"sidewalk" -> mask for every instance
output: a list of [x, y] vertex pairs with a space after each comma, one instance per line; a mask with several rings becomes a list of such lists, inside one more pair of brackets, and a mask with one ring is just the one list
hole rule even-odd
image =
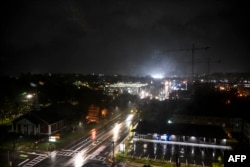
[[[145, 165], [141, 163], [138, 163], [126, 161], [127, 162], [124, 162], [117, 164], [117, 167], [142, 167]], [[161, 167], [163, 166], [150, 165], [150, 167]]]
[[[127, 167], [143, 167], [144, 164], [136, 163], [132, 162], [128, 162], [126, 163]], [[160, 167], [162, 166], [150, 165], [150, 167]]]

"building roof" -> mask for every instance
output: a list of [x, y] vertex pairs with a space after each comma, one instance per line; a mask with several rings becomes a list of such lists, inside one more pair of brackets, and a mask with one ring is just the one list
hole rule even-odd
[[26, 119], [33, 123], [37, 125], [41, 123], [42, 121], [40, 118], [31, 113], [26, 113], [28, 114], [25, 114], [15, 119], [13, 122], [15, 125], [15, 123], [20, 121], [21, 120]]
[[138, 133], [141, 134], [146, 134], [151, 133], [149, 134], [155, 133], [162, 134], [177, 135], [186, 136], [205, 137], [211, 138], [224, 139], [228, 138], [227, 134], [225, 132], [222, 127], [215, 125], [206, 125], [186, 124], [173, 123], [169, 124], [159, 124], [151, 122], [144, 121], [140, 121], [138, 125], [133, 131]]
[[92, 161], [90, 161], [86, 163], [82, 166], [85, 167], [107, 167], [107, 165], [100, 162]]
[[50, 124], [55, 123], [62, 120], [60, 116], [55, 112], [45, 109], [43, 110], [35, 111], [37, 110], [35, 110], [21, 116], [14, 120], [13, 123], [17, 122], [23, 119], [26, 119], [33, 123], [37, 125], [37, 124], [44, 123], [49, 125]]

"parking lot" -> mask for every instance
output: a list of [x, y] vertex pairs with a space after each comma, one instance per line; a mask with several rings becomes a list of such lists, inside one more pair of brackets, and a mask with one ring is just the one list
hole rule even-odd
[[129, 152], [128, 154], [133, 157], [148, 159], [167, 161], [171, 162], [180, 161], [181, 163], [199, 165], [207, 166], [211, 166], [212, 162], [218, 162], [223, 159], [223, 155], [224, 151], [223, 149], [215, 148], [209, 148], [193, 146], [189, 146], [170, 144], [147, 142], [137, 141], [139, 142], [134, 142], [130, 147]]

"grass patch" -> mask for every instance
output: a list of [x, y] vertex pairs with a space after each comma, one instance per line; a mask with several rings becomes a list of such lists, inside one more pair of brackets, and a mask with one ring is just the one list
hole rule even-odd
[[6, 118], [0, 117], [0, 126], [2, 126], [11, 125], [11, 124], [13, 120], [9, 118]]

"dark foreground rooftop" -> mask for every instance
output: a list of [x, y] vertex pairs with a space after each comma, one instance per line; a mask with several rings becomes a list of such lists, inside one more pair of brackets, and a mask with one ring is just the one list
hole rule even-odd
[[215, 125], [205, 125], [185, 124], [178, 124], [174, 123], [168, 124], [161, 124], [152, 122], [144, 121], [140, 121], [138, 125], [133, 131], [138, 133], [141, 134], [153, 134], [151, 133], [165, 134], [174, 135], [189, 136], [204, 137], [222, 139], [227, 139], [228, 137], [222, 127]]
[[107, 167], [107, 165], [100, 162], [90, 161], [86, 163], [81, 167]]

